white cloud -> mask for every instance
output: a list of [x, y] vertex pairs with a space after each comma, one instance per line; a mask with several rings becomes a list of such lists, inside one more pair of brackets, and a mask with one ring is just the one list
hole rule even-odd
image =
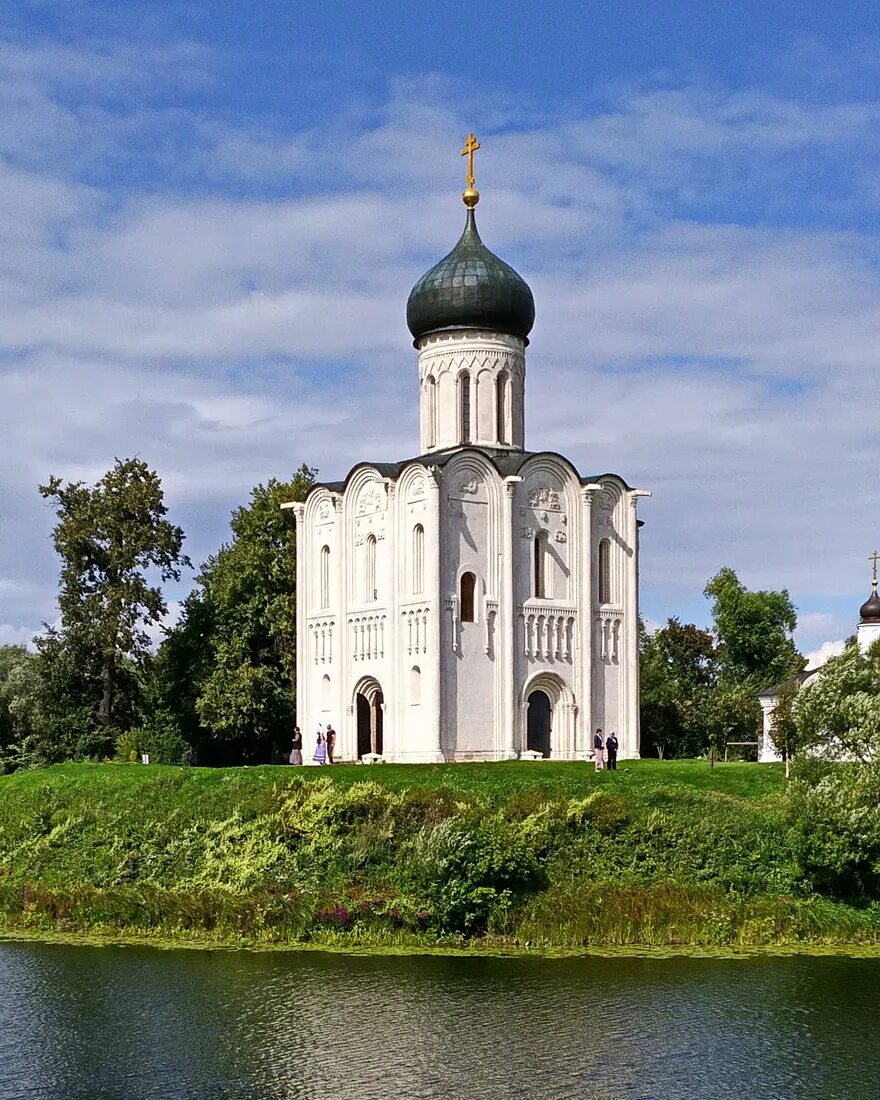
[[[452, 245], [461, 223], [459, 162], [450, 153], [466, 129], [463, 107], [443, 83], [396, 82], [378, 122], [356, 113], [321, 132], [285, 131], [271, 120], [227, 121], [144, 106], [167, 53], [133, 58], [124, 47], [84, 54], [54, 48], [0, 51], [0, 323], [0, 437], [4, 441], [2, 573], [30, 584], [30, 591], [2, 592], [5, 618], [28, 632], [51, 614], [54, 564], [49, 538], [52, 516], [33, 488], [51, 472], [92, 481], [118, 456], [139, 453], [159, 469], [196, 560], [215, 548], [250, 486], [308, 461], [335, 478], [360, 458], [394, 459], [416, 451], [417, 374], [403, 319], [406, 294], [420, 271]], [[864, 543], [876, 541], [860, 517], [878, 514], [880, 442], [864, 417], [880, 396], [876, 362], [880, 291], [874, 235], [792, 217], [762, 220], [755, 212], [790, 199], [785, 178], [767, 178], [768, 155], [833, 149], [858, 189], [864, 160], [880, 142], [876, 103], [830, 107], [694, 87], [660, 92], [631, 91], [579, 118], [547, 118], [497, 96], [499, 134], [483, 142], [480, 223], [485, 240], [525, 272], [535, 291], [539, 317], [529, 355], [529, 444], [567, 451], [586, 473], [614, 469], [656, 495], [642, 504], [644, 603], [653, 617], [706, 618], [701, 586], [723, 563], [734, 566], [747, 584], [789, 588], [804, 607], [799, 635], [809, 645], [847, 630], [808, 621], [815, 601], [853, 600], [863, 586]], [[114, 189], [97, 169], [127, 157], [153, 158], [152, 184]], [[183, 80], [205, 80], [205, 52], [185, 44], [176, 48]], [[699, 209], [715, 182], [722, 211]], [[749, 194], [749, 210], [734, 205], [739, 185]], [[314, 194], [316, 162], [328, 190]]]
[[842, 654], [846, 644], [845, 640], [825, 641], [818, 649], [806, 654], [807, 669], [815, 669], [821, 667], [831, 658]]
[[0, 646], [25, 646], [30, 649], [34, 650], [33, 640], [34, 632], [26, 627], [17, 626], [7, 623], [0, 623]]

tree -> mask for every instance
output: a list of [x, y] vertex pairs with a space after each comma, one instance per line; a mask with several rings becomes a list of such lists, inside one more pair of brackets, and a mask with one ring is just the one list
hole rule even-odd
[[150, 641], [146, 628], [160, 623], [167, 610], [161, 587], [148, 579], [147, 572], [154, 569], [163, 583], [180, 579], [182, 567], [190, 563], [182, 552], [183, 530], [169, 523], [160, 478], [139, 459], [118, 460], [92, 489], [81, 482], [64, 483], [54, 475], [39, 491], [44, 498], [54, 501], [58, 520], [53, 532], [53, 542], [61, 560], [58, 603], [61, 613], [61, 630], [48, 629], [39, 649], [50, 680], [53, 676], [71, 692], [67, 711], [56, 713], [56, 720], [72, 716], [77, 724], [90, 717], [98, 728], [79, 745], [87, 755], [109, 751], [121, 712], [127, 712], [135, 666], [148, 654]]
[[771, 736], [774, 744], [783, 757], [785, 764], [785, 773], [786, 779], [790, 778], [792, 759], [803, 746], [804, 739], [796, 720], [795, 707], [799, 692], [800, 680], [796, 677], [791, 677], [780, 686], [771, 722], [772, 728]]
[[724, 755], [728, 743], [736, 741], [753, 741], [761, 719], [760, 707], [754, 691], [748, 682], [738, 684], [721, 682], [714, 689], [706, 692], [695, 700], [695, 712], [692, 720], [705, 734], [710, 763], [713, 767], [716, 759]]
[[802, 688], [794, 705], [794, 718], [800, 743], [803, 747], [822, 746], [825, 755], [862, 762], [877, 769], [880, 758], [880, 642], [876, 642], [863, 654], [856, 643], [849, 644], [842, 655], [832, 658]]
[[803, 661], [797, 651], [791, 636], [797, 624], [796, 611], [787, 591], [748, 591], [731, 568], [725, 566], [707, 583], [704, 593], [712, 602], [712, 613], [718, 645], [721, 679], [734, 684], [749, 682], [755, 691], [787, 678], [802, 669]]
[[252, 490], [249, 504], [232, 512], [232, 539], [204, 563], [197, 579], [197, 588], [185, 602], [182, 620], [168, 636], [157, 657], [157, 673], [163, 678], [168, 708], [176, 713], [181, 730], [199, 750], [200, 759], [221, 763], [244, 759], [270, 759], [289, 741], [295, 702], [295, 530], [280, 504], [303, 499], [314, 481], [316, 471], [303, 465], [287, 483], [273, 480]]
[[44, 685], [40, 675], [38, 658], [22, 646], [0, 646], [0, 772], [13, 769], [31, 761], [35, 741], [45, 722], [44, 710], [45, 698]]
[[706, 734], [700, 723], [704, 696], [715, 684], [717, 677], [716, 647], [710, 634], [692, 624], [682, 624], [677, 617], [668, 619], [666, 626], [648, 635], [642, 627], [640, 640], [641, 688], [641, 720], [643, 743], [654, 745], [658, 756], [694, 756], [706, 751]]

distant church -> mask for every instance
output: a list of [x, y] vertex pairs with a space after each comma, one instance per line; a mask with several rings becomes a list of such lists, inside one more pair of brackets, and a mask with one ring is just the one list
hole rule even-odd
[[[806, 669], [792, 679], [772, 686], [759, 693], [758, 699], [762, 709], [762, 728], [760, 732], [758, 746], [758, 762], [780, 762], [783, 758], [773, 739], [775, 713], [783, 690], [796, 685], [798, 690], [809, 687], [821, 677], [824, 666], [813, 669]], [[880, 637], [880, 597], [878, 593], [878, 565], [880, 554], [876, 549], [869, 559], [874, 564], [870, 596], [859, 608], [859, 618], [855, 638], [860, 651], [864, 654]]]
[[343, 482], [314, 485], [304, 502], [294, 505], [297, 547], [297, 720], [307, 745], [320, 723], [337, 729], [336, 758], [353, 760], [375, 753], [390, 761], [418, 762], [511, 759], [529, 751], [554, 759], [589, 758], [595, 727], [618, 733], [621, 758], [639, 756], [638, 608], [638, 497], [646, 491], [633, 489], [616, 473], [582, 477], [567, 458], [553, 451], [526, 451], [524, 424], [525, 352], [535, 316], [533, 293], [517, 272], [487, 249], [476, 230], [473, 155], [479, 145], [471, 134], [462, 153], [468, 157], [465, 228], [453, 250], [416, 282], [407, 302], [407, 322], [418, 353], [421, 439], [419, 456], [396, 463], [360, 462]]

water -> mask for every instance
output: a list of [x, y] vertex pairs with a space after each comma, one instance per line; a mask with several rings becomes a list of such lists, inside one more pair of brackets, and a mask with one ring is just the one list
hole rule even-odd
[[207, 952], [0, 943], [0, 1098], [151, 1100], [157, 1098], [254, 1100], [376, 1098], [534, 1098], [538, 1100], [689, 1100], [754, 1097], [763, 1100], [875, 1100], [880, 1093], [880, 961], [831, 958], [687, 959], [492, 959]]

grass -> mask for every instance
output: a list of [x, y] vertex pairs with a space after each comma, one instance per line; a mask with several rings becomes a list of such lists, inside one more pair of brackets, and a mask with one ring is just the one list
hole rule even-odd
[[524, 763], [215, 769], [72, 764], [0, 777], [0, 930], [22, 933], [88, 935], [258, 946], [299, 944], [384, 949], [536, 946], [546, 950], [594, 947], [735, 947], [878, 943], [878, 915], [809, 894], [802, 883], [785, 813], [784, 780], [780, 766], [645, 761], [623, 762], [616, 773], [597, 773], [586, 763]]

